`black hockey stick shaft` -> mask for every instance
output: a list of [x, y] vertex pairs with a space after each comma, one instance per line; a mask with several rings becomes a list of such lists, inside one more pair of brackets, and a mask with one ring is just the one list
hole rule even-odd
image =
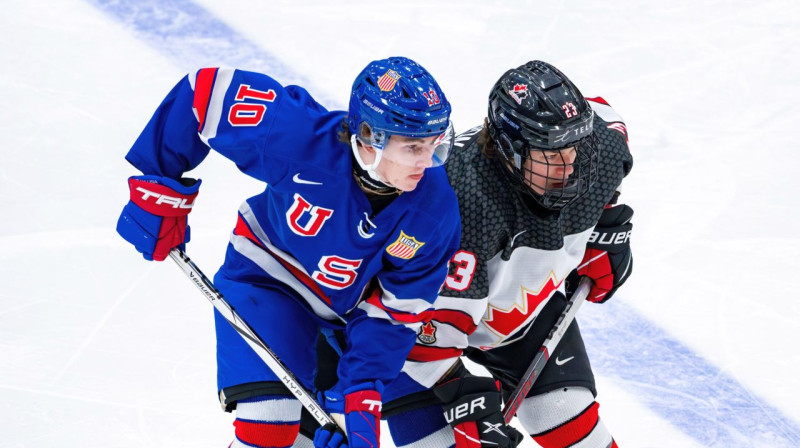
[[583, 277], [578, 286], [568, 301], [566, 306], [553, 327], [514, 391], [509, 398], [503, 411], [504, 420], [508, 425], [516, 414], [520, 406], [535, 382], [539, 377], [551, 354], [561, 340], [565, 332], [575, 318], [576, 313], [587, 297], [594, 282], [588, 277]]
[[328, 415], [312, 395], [308, 393], [292, 373], [280, 360], [276, 355], [245, 321], [235, 311], [213, 284], [182, 250], [177, 248], [170, 251], [170, 256], [219, 312], [256, 353], [279, 378], [287, 388], [301, 403], [316, 420], [322, 425], [335, 424], [334, 420]]

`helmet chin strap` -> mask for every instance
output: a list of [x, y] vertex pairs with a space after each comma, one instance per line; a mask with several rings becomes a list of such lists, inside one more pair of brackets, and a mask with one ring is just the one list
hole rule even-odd
[[378, 174], [377, 169], [382, 156], [382, 151], [378, 150], [375, 151], [375, 159], [373, 163], [369, 165], [365, 164], [360, 155], [358, 149], [358, 141], [356, 135], [351, 135], [351, 148], [355, 159], [360, 168], [361, 172], [366, 174], [370, 179], [363, 179], [374, 187], [380, 189], [389, 188], [393, 188], [395, 187], [385, 180]]

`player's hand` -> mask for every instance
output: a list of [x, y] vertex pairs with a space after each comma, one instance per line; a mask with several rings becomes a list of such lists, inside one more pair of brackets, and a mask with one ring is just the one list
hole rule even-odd
[[[632, 208], [624, 204], [606, 206], [589, 240], [583, 260], [577, 270], [577, 274], [588, 276], [594, 280], [594, 285], [589, 294], [587, 300], [599, 303], [605, 302], [613, 295], [617, 288], [623, 284], [631, 274], [633, 261], [630, 244], [630, 237], [632, 230], [631, 220], [633, 216]], [[577, 285], [577, 279], [573, 279], [567, 283]]]
[[[378, 448], [380, 440], [380, 425], [382, 401], [381, 394], [383, 387], [380, 382], [368, 382], [345, 389], [341, 394], [334, 389], [323, 392], [320, 400], [323, 407], [328, 411], [339, 426], [326, 425], [318, 429], [314, 436], [314, 448]], [[340, 427], [345, 428], [346, 436], [341, 432]]]
[[175, 180], [165, 177], [146, 175], [129, 177], [130, 200], [123, 209], [117, 224], [117, 231], [124, 239], [132, 244], [148, 260], [162, 261], [167, 257], [171, 249], [178, 247], [183, 248], [190, 238], [187, 216], [191, 210], [198, 192], [201, 181], [192, 179]]
[[435, 387], [434, 392], [443, 403], [444, 417], [453, 428], [456, 442], [455, 448], [514, 448], [522, 441], [523, 437], [515, 428], [506, 425], [502, 413], [501, 396], [495, 382], [492, 378], [475, 376], [454, 379]]

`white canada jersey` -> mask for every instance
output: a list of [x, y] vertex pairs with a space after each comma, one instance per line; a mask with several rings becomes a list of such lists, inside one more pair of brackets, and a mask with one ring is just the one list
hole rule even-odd
[[534, 213], [515, 191], [508, 178], [500, 174], [498, 161], [484, 157], [477, 139], [481, 126], [457, 136], [456, 147], [446, 166], [448, 177], [458, 197], [462, 225], [461, 246], [451, 260], [449, 273], [443, 289], [435, 303], [433, 316], [420, 328], [415, 346], [404, 365], [404, 372], [428, 388], [449, 369], [467, 346], [482, 350], [489, 350], [511, 343], [524, 335], [549, 299], [557, 294], [565, 295], [564, 280], [581, 262], [587, 242], [603, 210], [633, 165], [627, 142], [627, 132], [624, 122], [602, 98], [590, 98], [590, 103], [595, 112], [594, 133], [599, 143], [598, 180], [589, 193], [559, 212], [550, 214]]

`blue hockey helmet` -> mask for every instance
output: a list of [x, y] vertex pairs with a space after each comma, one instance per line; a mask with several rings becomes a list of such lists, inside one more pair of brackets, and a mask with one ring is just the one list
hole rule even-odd
[[[450, 122], [451, 106], [438, 84], [430, 73], [416, 62], [404, 57], [391, 57], [369, 63], [356, 78], [352, 88], [348, 116], [348, 126], [351, 134], [356, 136], [362, 143], [372, 146], [379, 151], [383, 150], [391, 134], [418, 138], [441, 136], [436, 142], [437, 146], [433, 156], [433, 166], [441, 165], [445, 161], [453, 143], [453, 128]], [[365, 133], [364, 125], [368, 128]]]

